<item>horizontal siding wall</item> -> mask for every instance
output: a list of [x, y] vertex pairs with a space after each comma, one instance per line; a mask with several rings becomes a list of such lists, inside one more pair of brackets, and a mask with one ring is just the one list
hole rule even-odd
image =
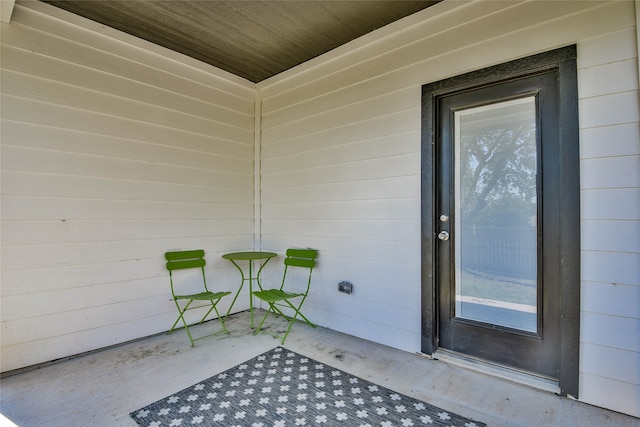
[[219, 256], [228, 250], [253, 248], [254, 233], [253, 174], [255, 85], [190, 59], [105, 28], [40, 2], [17, 3], [10, 24], [2, 23], [2, 121], [1, 125], [2, 257], [2, 372], [87, 351], [167, 330], [176, 316], [162, 254], [171, 249], [203, 248], [207, 254], [209, 283], [220, 290], [237, 286], [238, 272]]
[[638, 64], [635, 27], [625, 27], [618, 31], [587, 39], [580, 43], [578, 55], [581, 131], [581, 165], [582, 293], [582, 328], [580, 394], [582, 400], [619, 411], [640, 416], [640, 125], [640, 111], [638, 97]]
[[[491, 65], [576, 43], [579, 55], [583, 209], [583, 274], [582, 293], [581, 400], [637, 416], [639, 412], [638, 291], [639, 287], [638, 212], [638, 104], [634, 2], [466, 2], [446, 1], [257, 85], [262, 102], [261, 207], [262, 247], [281, 252], [288, 246], [310, 246], [320, 250], [319, 267], [313, 283], [312, 294], [304, 305], [313, 320], [324, 326], [409, 351], [420, 352], [420, 171], [420, 147], [421, 85]], [[352, 296], [338, 293], [337, 282], [347, 279], [355, 284]], [[603, 365], [610, 356], [622, 361], [618, 370]]]

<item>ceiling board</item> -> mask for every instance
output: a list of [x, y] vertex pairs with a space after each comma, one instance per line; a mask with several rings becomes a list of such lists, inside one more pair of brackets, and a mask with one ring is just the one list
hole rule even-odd
[[375, 0], [300, 1], [252, 0], [234, 1], [190, 0], [44, 0], [44, 2], [207, 63], [252, 81], [258, 82], [302, 63], [374, 30], [437, 3], [437, 1]]

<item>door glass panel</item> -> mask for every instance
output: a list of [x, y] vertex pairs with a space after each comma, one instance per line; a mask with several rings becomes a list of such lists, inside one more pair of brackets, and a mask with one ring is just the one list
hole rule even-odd
[[454, 113], [455, 167], [454, 183], [455, 201], [454, 245], [455, 255], [455, 317], [536, 333], [538, 327], [537, 280], [537, 188], [536, 99], [534, 95], [524, 98], [461, 110]]

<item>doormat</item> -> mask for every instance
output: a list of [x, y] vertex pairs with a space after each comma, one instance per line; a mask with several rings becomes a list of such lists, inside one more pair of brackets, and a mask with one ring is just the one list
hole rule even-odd
[[278, 347], [237, 366], [131, 413], [131, 417], [141, 426], [155, 427], [164, 426], [284, 427], [293, 426], [354, 426], [365, 427], [443, 426], [477, 427], [485, 425], [385, 388], [286, 349]]

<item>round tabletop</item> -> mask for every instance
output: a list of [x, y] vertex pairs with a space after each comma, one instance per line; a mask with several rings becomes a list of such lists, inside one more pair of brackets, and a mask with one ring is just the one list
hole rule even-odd
[[277, 254], [272, 252], [254, 251], [249, 251], [247, 252], [235, 252], [222, 255], [222, 258], [230, 260], [247, 260], [268, 259], [277, 256]]

